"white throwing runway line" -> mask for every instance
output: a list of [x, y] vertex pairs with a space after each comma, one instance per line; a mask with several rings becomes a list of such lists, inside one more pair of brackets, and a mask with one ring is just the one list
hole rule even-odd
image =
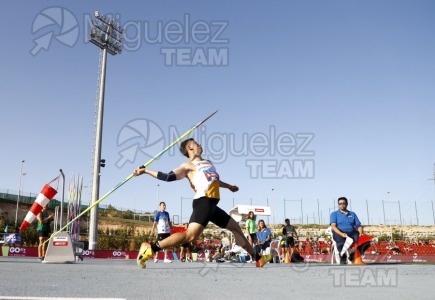
[[77, 297], [69, 298], [49, 297], [26, 297], [6, 296], [0, 296], [0, 299], [5, 300], [10, 300], [14, 299], [21, 300], [45, 300], [49, 299], [66, 300], [97, 300], [95, 299], [102, 300], [126, 300], [126, 298], [75, 298]]

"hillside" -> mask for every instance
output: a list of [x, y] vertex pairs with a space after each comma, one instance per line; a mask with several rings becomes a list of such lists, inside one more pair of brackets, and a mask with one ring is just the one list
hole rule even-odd
[[[395, 226], [372, 225], [368, 226], [364, 226], [364, 232], [376, 237], [382, 236], [386, 236], [404, 239], [413, 239], [420, 238], [435, 237], [435, 226]], [[99, 229], [105, 231], [112, 231], [126, 227], [132, 227], [139, 233], [146, 233], [150, 231], [152, 223], [130, 219], [123, 219], [111, 216], [111, 213], [106, 216], [100, 216], [98, 224]], [[0, 232], [2, 232], [6, 221], [13, 226], [15, 222], [16, 205], [8, 202], [0, 202], [0, 215], [2, 218], [2, 222], [0, 222]], [[299, 226], [296, 224], [298, 230], [299, 236], [307, 236], [320, 237], [324, 235], [324, 232], [328, 225], [321, 226], [315, 225], [305, 225]], [[18, 211], [18, 226], [20, 226], [21, 222], [29, 210], [29, 205], [21, 204]], [[207, 235], [219, 235], [220, 229], [213, 225], [209, 225], [204, 233]], [[269, 227], [278, 234], [280, 229], [280, 225], [271, 225]], [[82, 226], [86, 228], [87, 220], [85, 216], [81, 221]], [[66, 214], [64, 214], [64, 220], [66, 220]], [[64, 212], [67, 210], [64, 207]]]

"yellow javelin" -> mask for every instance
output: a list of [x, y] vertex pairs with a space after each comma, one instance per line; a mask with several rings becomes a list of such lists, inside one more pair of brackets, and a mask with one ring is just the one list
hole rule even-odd
[[[80, 214], [70, 221], [64, 226], [57, 231], [52, 234], [44, 243], [45, 244], [55, 236], [67, 228], [70, 224], [89, 211], [96, 206], [110, 195], [129, 180], [134, 177], [134, 174], [132, 173], [122, 181], [119, 183], [108, 192], [104, 195], [83, 211]], [[217, 110], [211, 114], [190, 129], [170, 144], [161, 151], [156, 155], [144, 164], [141, 166], [146, 167], [156, 160], [167, 151], [195, 130], [201, 125], [218, 112]]]

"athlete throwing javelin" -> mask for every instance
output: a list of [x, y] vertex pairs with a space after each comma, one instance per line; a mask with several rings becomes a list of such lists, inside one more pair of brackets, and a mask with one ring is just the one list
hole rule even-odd
[[240, 189], [238, 187], [221, 181], [214, 165], [208, 160], [202, 159], [203, 148], [192, 138], [182, 142], [180, 146], [180, 150], [183, 155], [189, 158], [189, 160], [168, 173], [154, 171], [140, 167], [134, 171], [134, 176], [138, 176], [143, 174], [147, 174], [160, 180], [170, 182], [187, 178], [195, 192], [194, 199], [192, 205], [193, 210], [189, 222], [187, 231], [176, 233], [163, 240], [151, 244], [146, 242], [142, 243], [137, 258], [138, 265], [142, 268], [146, 268], [146, 261], [156, 253], [162, 249], [194, 241], [199, 236], [210, 221], [220, 227], [231, 231], [234, 235], [237, 244], [243, 247], [253, 258], [256, 262], [257, 267], [262, 267], [266, 263], [268, 259], [255, 252], [244, 235], [238, 223], [225, 212], [217, 206], [220, 199], [220, 187], [227, 188], [232, 192], [236, 192]]

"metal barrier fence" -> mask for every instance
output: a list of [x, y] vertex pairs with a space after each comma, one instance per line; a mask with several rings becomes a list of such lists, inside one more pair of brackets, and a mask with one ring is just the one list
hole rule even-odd
[[[363, 225], [383, 225], [394, 226], [401, 225], [405, 226], [414, 225], [420, 225], [424, 226], [435, 225], [435, 216], [434, 201], [427, 200], [411, 201], [403, 201], [392, 199], [380, 200], [372, 200], [348, 198], [349, 204], [348, 209], [355, 212]], [[265, 219], [267, 224], [279, 224], [283, 223], [285, 218], [289, 218], [292, 224], [296, 224], [305, 225], [309, 224], [324, 225], [329, 224], [329, 216], [331, 212], [337, 210], [338, 208], [336, 199], [325, 199], [287, 198], [283, 199], [269, 198], [251, 198], [247, 199], [237, 198], [232, 198], [232, 203], [230, 199], [223, 199], [220, 203], [220, 207], [227, 212], [237, 204], [249, 204], [266, 206], [270, 206], [273, 214]], [[191, 213], [191, 197], [180, 197], [168, 202], [171, 214], [179, 216], [179, 223], [184, 223], [188, 221]], [[150, 218], [156, 212], [145, 211], [120, 207], [112, 205], [99, 205], [99, 211], [102, 212], [108, 209], [113, 208], [120, 212], [133, 212], [134, 215]], [[0, 190], [0, 198], [10, 202], [16, 203], [18, 197], [15, 191], [11, 190]], [[38, 195], [33, 193], [22, 193], [20, 196], [20, 203], [32, 204]], [[48, 208], [53, 208], [60, 205], [60, 201], [54, 198], [49, 204]], [[87, 209], [88, 205], [82, 205], [81, 210]], [[64, 202], [65, 207], [68, 204]]]
[[[406, 201], [389, 198], [385, 200], [379, 199], [359, 199], [348, 197], [348, 209], [355, 212], [363, 225], [408, 226], [428, 226], [435, 225], [435, 215], [434, 202], [426, 199], [415, 200]], [[223, 210], [227, 211], [239, 204], [252, 205], [269, 206], [272, 211], [272, 216], [264, 218], [267, 224], [283, 224], [285, 218], [289, 218], [292, 224], [305, 225], [325, 225], [329, 224], [330, 218], [330, 214], [334, 211], [338, 210], [337, 199], [289, 198], [284, 199], [272, 198], [228, 198], [221, 199], [219, 205]], [[174, 201], [169, 204], [173, 213], [180, 211], [181, 218], [180, 222], [183, 223], [187, 221], [191, 212], [191, 197], [181, 197], [181, 201]]]
[[[150, 214], [152, 219], [156, 212], [151, 212], [140, 210], [134, 209], [134, 210], [126, 208], [121, 207], [117, 207], [110, 205], [99, 205], [99, 212], [103, 212], [108, 209], [114, 209], [120, 212], [129, 212], [129, 211], [133, 212], [135, 216], [149, 218]], [[6, 201], [10, 203], [17, 203], [18, 197], [15, 191], [11, 190], [0, 190], [0, 201]], [[23, 192], [20, 196], [19, 203], [21, 204], [25, 204], [29, 205], [33, 204], [39, 194], [31, 193], [27, 193]], [[47, 205], [48, 209], [53, 209], [61, 204], [61, 200], [54, 198]], [[81, 204], [81, 211], [87, 209], [89, 205]], [[64, 201], [64, 207], [67, 207], [68, 203]]]

